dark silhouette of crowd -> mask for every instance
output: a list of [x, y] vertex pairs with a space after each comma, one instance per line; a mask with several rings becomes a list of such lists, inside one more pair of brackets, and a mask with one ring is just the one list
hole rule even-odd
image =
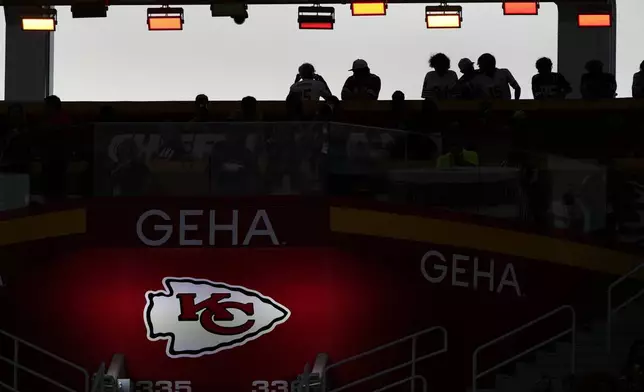
[[[422, 99], [432, 99], [436, 100], [453, 99], [502, 100], [521, 99], [522, 88], [508, 69], [497, 67], [496, 57], [489, 53], [484, 53], [478, 59], [475, 66], [474, 62], [467, 58], [462, 59], [457, 63], [461, 74], [460, 78], [451, 68], [451, 62], [448, 56], [442, 53], [436, 53], [429, 58], [429, 66], [432, 70], [427, 73], [422, 84], [421, 95]], [[362, 59], [357, 59], [350, 70], [354, 74], [348, 77], [341, 91], [341, 99], [345, 101], [365, 101], [378, 99], [381, 86], [381, 79], [371, 71], [366, 61]], [[536, 61], [537, 72], [532, 79], [532, 90], [534, 99], [542, 100], [549, 99], [565, 99], [573, 90], [569, 82], [561, 73], [553, 72], [553, 63], [549, 58], [543, 57]], [[615, 98], [617, 86], [615, 76], [604, 71], [604, 64], [598, 60], [591, 60], [585, 65], [586, 72], [579, 83], [582, 99], [606, 99]], [[306, 101], [316, 101], [322, 98], [326, 100], [337, 100], [323, 77], [317, 74], [313, 65], [306, 63], [301, 65], [295, 81], [289, 91], [289, 95], [297, 95]], [[638, 98], [644, 97], [644, 85], [641, 75], [644, 62], [633, 78], [633, 97]]]

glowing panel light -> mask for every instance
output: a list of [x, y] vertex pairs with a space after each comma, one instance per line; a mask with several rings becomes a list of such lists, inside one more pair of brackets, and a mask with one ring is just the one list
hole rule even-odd
[[147, 23], [149, 31], [175, 31], [183, 29], [184, 19], [184, 13], [182, 8], [175, 8], [163, 7], [161, 8], [149, 8], [148, 10]]
[[335, 11], [333, 7], [307, 6], [298, 7], [298, 23], [300, 29], [317, 30], [332, 30], [335, 22]]
[[38, 18], [28, 17], [22, 19], [22, 30], [27, 31], [55, 31], [56, 27], [56, 20], [53, 18]]
[[537, 2], [521, 2], [507, 1], [503, 3], [503, 7], [504, 15], [538, 15], [539, 3]]
[[458, 6], [426, 6], [426, 25], [428, 29], [462, 28], [462, 7]]
[[333, 29], [334, 25], [334, 23], [330, 22], [300, 22], [299, 24], [299, 28], [302, 29], [306, 29], [325, 30], [329, 30]]
[[41, 12], [31, 15], [26, 15], [22, 17], [21, 22], [22, 26], [22, 30], [27, 31], [55, 31], [57, 24], [57, 13], [55, 9], [51, 8], [43, 8]]
[[386, 15], [387, 8], [387, 4], [384, 2], [355, 2], [351, 4], [351, 10], [353, 16], [382, 16]]
[[611, 27], [612, 21], [611, 14], [607, 13], [597, 13], [593, 14], [578, 14], [578, 27]]

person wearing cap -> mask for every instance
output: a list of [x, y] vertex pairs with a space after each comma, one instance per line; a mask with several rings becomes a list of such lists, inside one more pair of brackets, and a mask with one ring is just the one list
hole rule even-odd
[[353, 62], [353, 66], [349, 71], [353, 71], [353, 75], [348, 77], [343, 87], [341, 95], [343, 100], [377, 100], [378, 98], [381, 87], [381, 79], [376, 75], [371, 73], [370, 69], [366, 61], [362, 59], [358, 59]]
[[474, 90], [471, 82], [474, 78], [476, 76], [477, 72], [474, 67], [474, 63], [468, 58], [462, 58], [458, 63], [458, 67], [462, 75], [458, 80], [455, 88], [454, 89], [454, 97], [461, 99], [475, 99]]

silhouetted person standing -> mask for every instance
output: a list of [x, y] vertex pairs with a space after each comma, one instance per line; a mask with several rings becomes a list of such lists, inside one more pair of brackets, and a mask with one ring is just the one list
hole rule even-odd
[[198, 94], [195, 99], [195, 114], [191, 121], [194, 122], [206, 122], [211, 121], [211, 115], [209, 109], [209, 98], [204, 94]]
[[472, 61], [468, 58], [464, 58], [459, 61], [458, 66], [460, 71], [462, 75], [457, 82], [455, 90], [455, 94], [457, 98], [464, 99], [471, 99], [475, 98], [472, 83], [472, 81], [477, 74]]
[[300, 95], [301, 99], [307, 101], [318, 101], [320, 97], [324, 98], [325, 100], [329, 99], [332, 95], [326, 82], [321, 76], [317, 74], [313, 65], [308, 63], [304, 63], [299, 68], [294, 84], [290, 87], [290, 91], [289, 95], [293, 93]]
[[41, 137], [39, 139], [41, 143], [40, 148], [40, 154], [42, 163], [43, 191], [44, 196], [49, 200], [64, 198], [66, 189], [66, 176], [68, 161], [70, 157], [70, 153], [73, 149], [70, 143], [71, 121], [63, 109], [61, 100], [57, 96], [53, 95], [45, 98], [45, 118], [43, 124]]
[[556, 72], [552, 72], [553, 65], [551, 59], [544, 57], [536, 61], [536, 66], [538, 73], [532, 77], [532, 91], [535, 99], [562, 99], [571, 93], [572, 89], [569, 83], [562, 74]]
[[633, 75], [632, 94], [632, 98], [644, 98], [644, 60], [640, 65], [640, 71]]
[[472, 83], [478, 95], [485, 98], [508, 100], [512, 99], [510, 87], [514, 90], [514, 99], [520, 99], [521, 93], [521, 88], [509, 70], [504, 68], [500, 69], [496, 67], [496, 60], [494, 56], [486, 52], [478, 58], [479, 73], [473, 78]]
[[349, 70], [354, 73], [346, 80], [342, 90], [341, 96], [343, 100], [377, 100], [378, 98], [381, 87], [381, 81], [379, 77], [371, 72], [366, 61], [361, 59], [358, 59], [353, 62], [353, 67]]
[[581, 94], [583, 99], [610, 99], [615, 98], [617, 85], [616, 80], [614, 75], [603, 71], [604, 64], [598, 60], [592, 60], [587, 62], [585, 68], [587, 73], [581, 76]]
[[438, 53], [430, 57], [429, 64], [434, 70], [427, 73], [424, 79], [421, 97], [425, 99], [431, 98], [436, 99], [445, 99], [449, 98], [458, 80], [458, 77], [454, 71], [450, 70], [450, 60], [444, 53]]
[[241, 107], [240, 120], [243, 121], [261, 121], [261, 115], [258, 108], [258, 104], [257, 99], [251, 96], [247, 96], [242, 99], [241, 103]]

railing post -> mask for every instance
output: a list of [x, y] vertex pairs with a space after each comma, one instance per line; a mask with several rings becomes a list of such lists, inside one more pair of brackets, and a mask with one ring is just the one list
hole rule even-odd
[[572, 321], [572, 332], [571, 343], [572, 341], [571, 350], [571, 373], [574, 375], [576, 371], [576, 325], [577, 321], [576, 316], [576, 312], [574, 308], [570, 306]]
[[19, 344], [18, 340], [14, 340], [14, 349], [13, 362], [14, 360], [13, 369], [13, 377], [14, 381], [13, 383], [13, 387], [17, 392], [18, 388], [18, 369], [19, 371], [18, 364], [18, 356]]
[[473, 355], [472, 368], [472, 392], [476, 392], [477, 390], [477, 374], [478, 360], [477, 355], [478, 351], [475, 351]]
[[412, 343], [411, 358], [412, 362], [411, 365], [411, 377], [412, 377], [410, 381], [411, 388], [411, 392], [415, 392], [415, 387], [416, 365], [416, 359], [417, 341], [418, 337], [414, 336], [412, 339]]
[[607, 321], [606, 329], [607, 327], [606, 345], [606, 349], [608, 354], [610, 354], [611, 348], [611, 344], [612, 322], [612, 311], [611, 307], [612, 299], [612, 291], [609, 287], [607, 298], [607, 306], [606, 315]]

